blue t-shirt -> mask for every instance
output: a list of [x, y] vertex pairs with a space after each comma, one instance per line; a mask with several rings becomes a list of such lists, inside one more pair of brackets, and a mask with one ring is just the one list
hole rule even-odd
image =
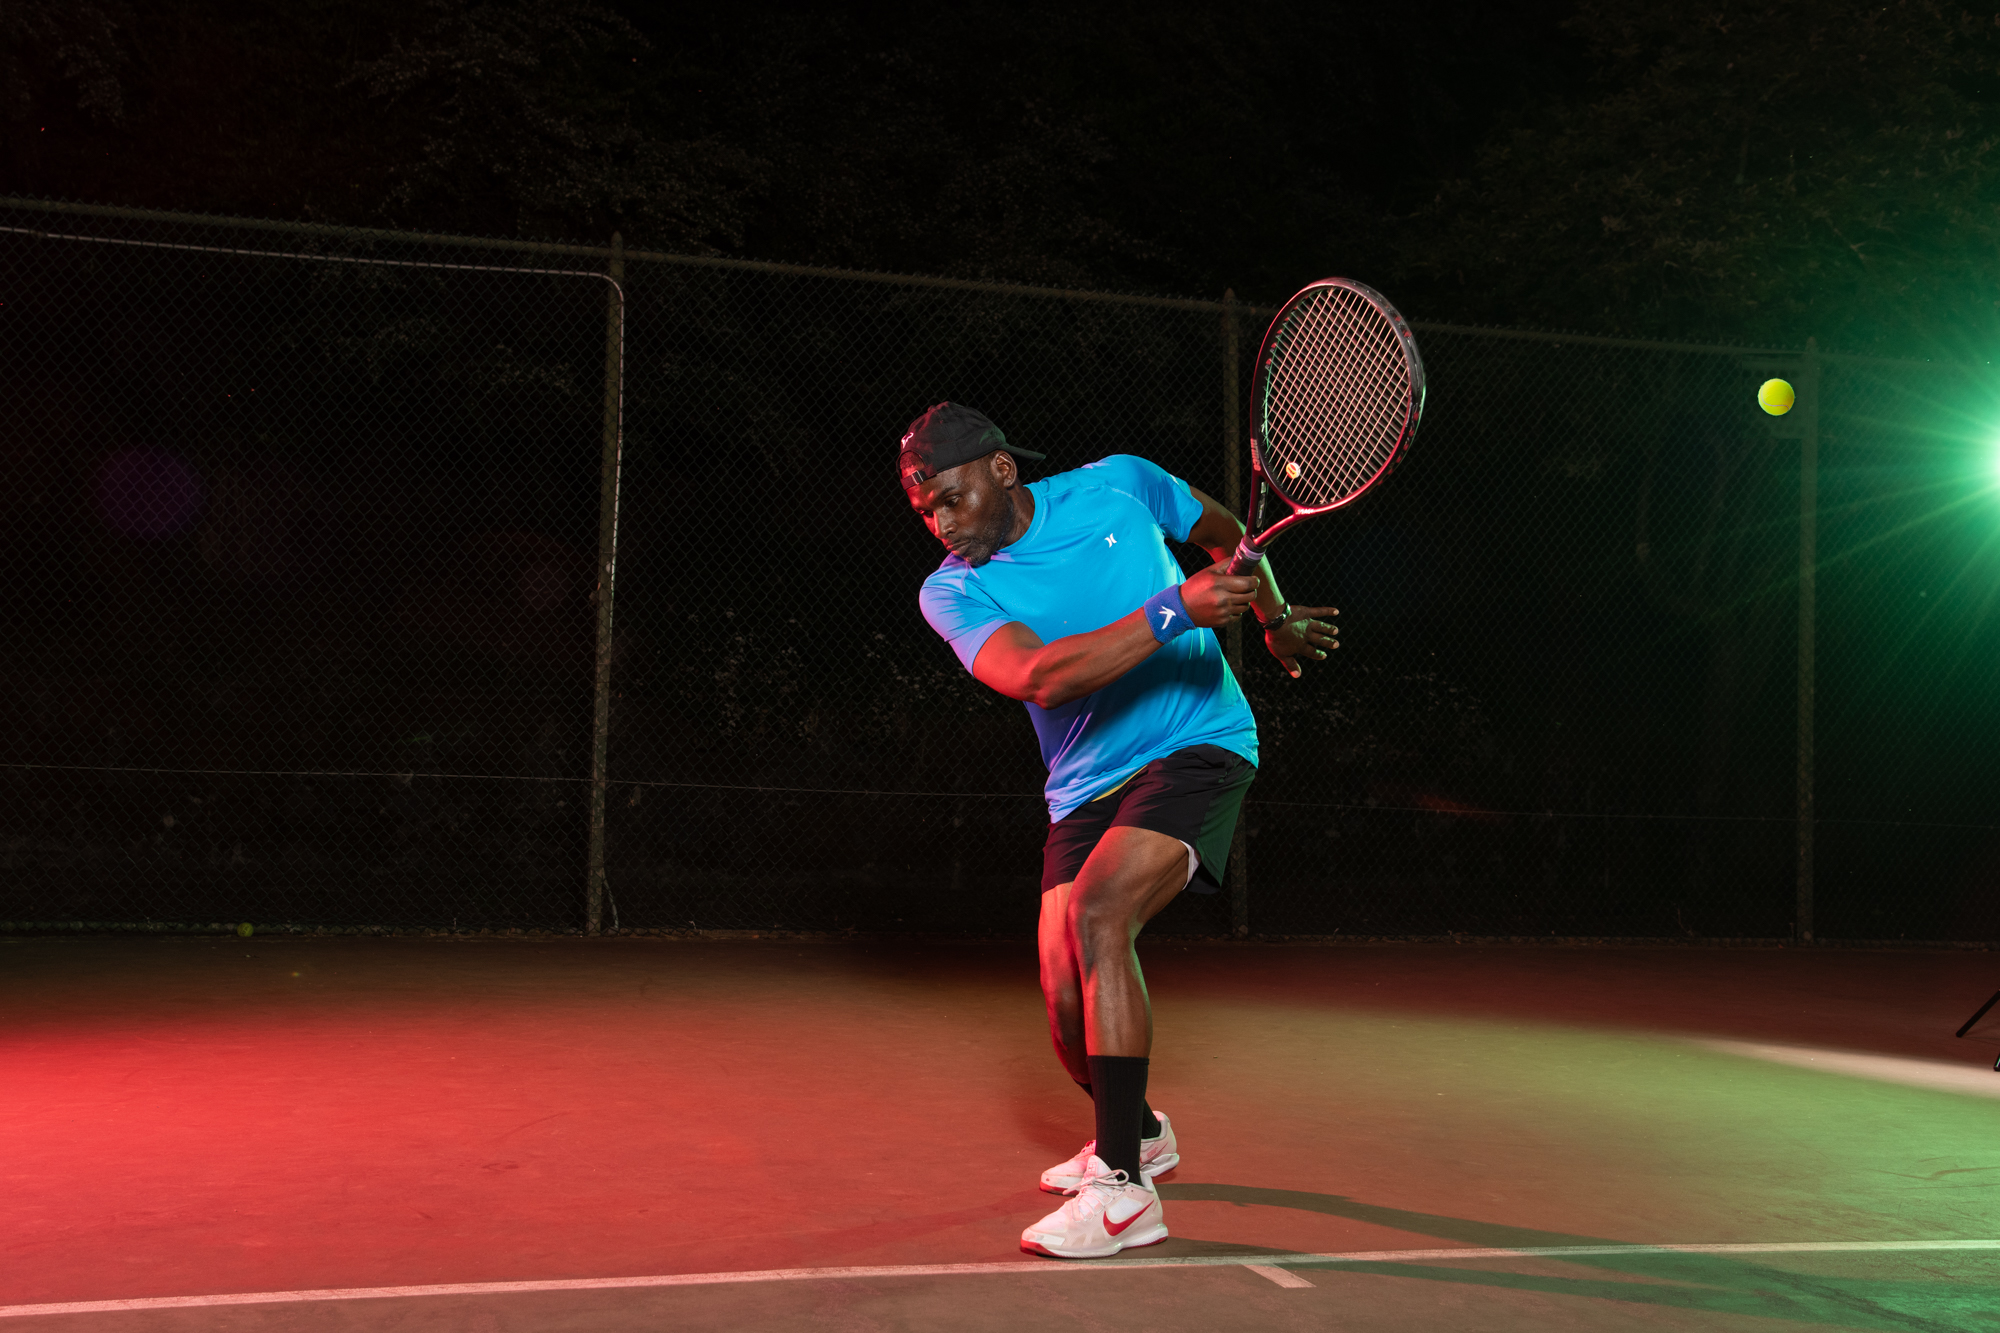
[[[1022, 622], [1044, 642], [1099, 629], [1130, 614], [1156, 593], [1184, 580], [1162, 534], [1185, 541], [1203, 509], [1185, 482], [1138, 456], [1118, 455], [1028, 484], [1036, 506], [1028, 532], [976, 569], [952, 554], [925, 580], [919, 599], [924, 616], [970, 670], [982, 645], [1004, 623]], [[1119, 679], [1092, 694], [1051, 710], [1027, 703], [1049, 773], [1046, 793], [1052, 822], [1119, 783], [1153, 760], [1190, 746], [1211, 743], [1257, 763], [1255, 719], [1211, 629], [1185, 631]]]

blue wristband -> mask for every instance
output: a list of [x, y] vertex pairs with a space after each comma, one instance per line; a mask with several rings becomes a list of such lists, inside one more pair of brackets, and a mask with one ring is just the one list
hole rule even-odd
[[1148, 625], [1157, 640], [1164, 644], [1194, 627], [1188, 616], [1181, 594], [1179, 585], [1173, 585], [1156, 594], [1143, 605]]

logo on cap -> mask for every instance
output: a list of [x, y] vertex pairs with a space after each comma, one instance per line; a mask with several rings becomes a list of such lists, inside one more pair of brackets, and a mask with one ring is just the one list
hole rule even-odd
[[1001, 449], [1021, 459], [1042, 460], [1045, 455], [1010, 444], [999, 427], [975, 409], [949, 402], [935, 404], [911, 424], [900, 440], [898, 470], [906, 490], [959, 466]]

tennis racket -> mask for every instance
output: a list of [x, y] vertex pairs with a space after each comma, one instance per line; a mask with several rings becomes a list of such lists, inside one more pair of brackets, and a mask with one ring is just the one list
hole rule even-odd
[[1249, 526], [1228, 567], [1231, 575], [1255, 572], [1271, 542], [1289, 528], [1352, 503], [1390, 473], [1414, 439], [1424, 405], [1425, 379], [1420, 353], [1406, 321], [1383, 296], [1361, 283], [1340, 277], [1315, 281], [1292, 297], [1277, 313], [1263, 338], [1256, 367], [1251, 428], [1252, 500]]

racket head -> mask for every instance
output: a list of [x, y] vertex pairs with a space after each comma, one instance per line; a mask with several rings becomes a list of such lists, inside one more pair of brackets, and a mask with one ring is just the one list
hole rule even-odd
[[1272, 490], [1300, 516], [1326, 512], [1351, 503], [1390, 472], [1406, 452], [1420, 423], [1426, 391], [1421, 354], [1405, 319], [1378, 291], [1350, 279], [1333, 277], [1316, 281], [1295, 294], [1275, 315], [1261, 343], [1256, 366], [1251, 444], [1254, 464]]

